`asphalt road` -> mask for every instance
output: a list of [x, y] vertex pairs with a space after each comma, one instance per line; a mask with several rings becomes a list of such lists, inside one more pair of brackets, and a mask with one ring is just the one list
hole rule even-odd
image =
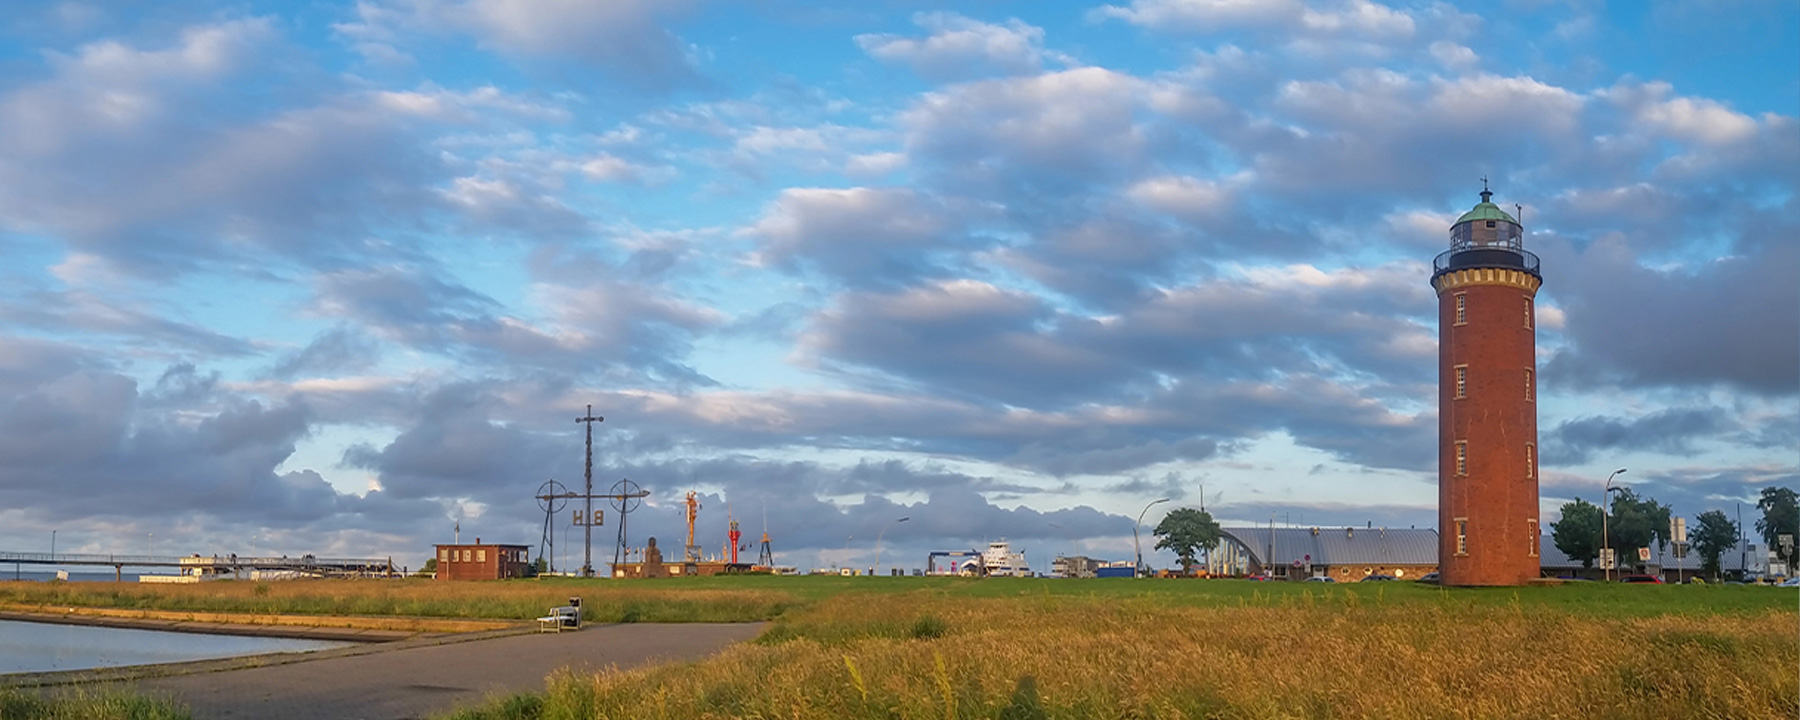
[[254, 718], [273, 720], [394, 720], [423, 717], [478, 703], [491, 696], [543, 689], [546, 676], [560, 667], [596, 670], [614, 665], [625, 668], [658, 662], [695, 660], [716, 653], [728, 645], [755, 637], [765, 626], [754, 624], [646, 624], [592, 625], [578, 632], [514, 635], [445, 644], [399, 644], [360, 654], [330, 655], [305, 662], [137, 680], [125, 684], [141, 693], [170, 698], [189, 707], [195, 719]]

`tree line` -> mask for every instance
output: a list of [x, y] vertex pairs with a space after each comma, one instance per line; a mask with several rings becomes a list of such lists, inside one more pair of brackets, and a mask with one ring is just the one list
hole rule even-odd
[[[1671, 508], [1647, 496], [1640, 497], [1631, 487], [1614, 488], [1616, 495], [1604, 520], [1602, 508], [1578, 498], [1562, 506], [1560, 520], [1552, 524], [1552, 539], [1556, 547], [1572, 560], [1580, 561], [1584, 568], [1591, 568], [1603, 546], [1601, 536], [1603, 525], [1608, 539], [1605, 545], [1614, 549], [1616, 557], [1631, 557], [1640, 548], [1656, 547], [1659, 552], [1666, 551], [1671, 542]], [[1771, 486], [1762, 490], [1756, 506], [1763, 516], [1753, 523], [1766, 548], [1776, 551], [1792, 573], [1800, 556], [1800, 539], [1783, 546], [1779, 541], [1781, 535], [1800, 535], [1800, 495], [1790, 488]], [[1718, 578], [1722, 554], [1737, 546], [1742, 532], [1739, 524], [1719, 509], [1704, 511], [1696, 516], [1688, 534], [1692, 551], [1701, 557], [1703, 574]]]

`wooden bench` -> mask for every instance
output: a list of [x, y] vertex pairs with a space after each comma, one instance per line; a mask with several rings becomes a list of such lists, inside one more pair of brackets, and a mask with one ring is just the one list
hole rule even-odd
[[546, 616], [537, 618], [539, 632], [560, 632], [564, 630], [579, 630], [581, 626], [580, 608], [573, 606], [552, 607]]

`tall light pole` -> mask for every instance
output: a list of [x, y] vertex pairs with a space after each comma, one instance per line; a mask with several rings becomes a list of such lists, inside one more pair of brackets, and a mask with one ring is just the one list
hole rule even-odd
[[56, 538], [57, 530], [53, 529], [52, 534], [51, 557], [51, 562], [54, 563], [56, 554]]
[[886, 524], [878, 534], [876, 549], [877, 553], [875, 558], [874, 571], [877, 575], [879, 573], [882, 537], [884, 536], [886, 529], [894, 524], [906, 522], [910, 520], [909, 516], [896, 519]]
[[[1603, 523], [1602, 538], [1603, 544], [1602, 553], [1603, 557], [1610, 554], [1610, 547], [1608, 525], [1608, 520], [1611, 486], [1614, 477], [1627, 472], [1627, 468], [1620, 468], [1609, 475], [1603, 490]], [[1610, 582], [1611, 576], [1611, 564], [1603, 562], [1603, 572], [1606, 581]]]
[[1139, 531], [1142, 519], [1150, 507], [1162, 503], [1170, 501], [1170, 498], [1165, 497], [1151, 502], [1140, 513], [1134, 526], [1134, 553], [1136, 557], [1136, 564], [1134, 568], [1134, 578], [1142, 576], [1143, 568], [1141, 553], [1141, 547], [1139, 543]]

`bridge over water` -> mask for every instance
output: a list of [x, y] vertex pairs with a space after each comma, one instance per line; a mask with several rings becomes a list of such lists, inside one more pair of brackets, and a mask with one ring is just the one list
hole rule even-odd
[[169, 567], [182, 569], [182, 574], [197, 575], [230, 575], [240, 577], [247, 571], [285, 571], [320, 577], [387, 577], [399, 575], [391, 558], [320, 558], [308, 554], [300, 557], [210, 556], [191, 555], [183, 556], [128, 555], [64, 553], [24, 553], [0, 551], [0, 565], [14, 564], [16, 569], [23, 565], [89, 566], [113, 567], [116, 578], [122, 578], [122, 567]]

